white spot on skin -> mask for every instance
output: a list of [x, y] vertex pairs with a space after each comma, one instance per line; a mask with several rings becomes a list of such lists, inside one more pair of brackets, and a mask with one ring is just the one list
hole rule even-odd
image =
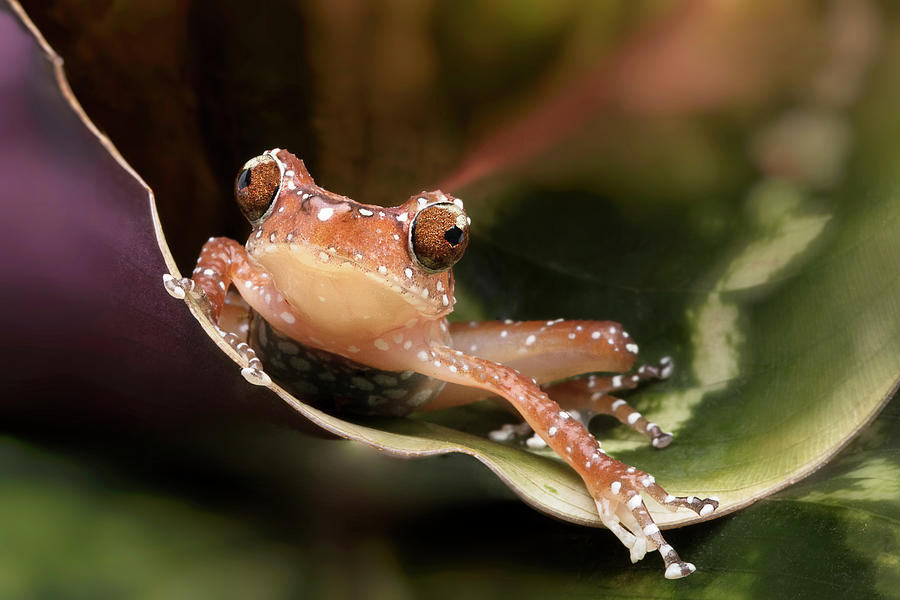
[[600, 331], [595, 331], [591, 333], [591, 338], [597, 340], [595, 339], [599, 339], [601, 336], [602, 335]]
[[404, 271], [404, 273], [408, 279], [413, 277], [413, 272], [410, 268], [406, 268]]
[[704, 505], [701, 509], [699, 515], [701, 516], [705, 516], [709, 514], [714, 511], [714, 506], [711, 504], [704, 504]]
[[360, 349], [357, 347], [352, 345], [348, 347], [347, 350], [352, 353], [356, 353], [359, 352]]
[[536, 339], [535, 335], [532, 334], [527, 337], [525, 341], [525, 346], [529, 346], [535, 343]]
[[638, 412], [632, 412], [627, 418], [627, 420], [628, 424], [632, 425], [641, 418], [642, 415]]
[[653, 535], [659, 532], [659, 527], [655, 523], [651, 523], [643, 529], [643, 533], [648, 536]]
[[626, 505], [629, 510], [633, 510], [637, 508], [641, 505], [642, 501], [640, 495], [634, 494], [628, 501]]
[[385, 266], [382, 265], [377, 268], [377, 269], [379, 273], [383, 275], [387, 273], [387, 270]]
[[617, 375], [612, 378], [612, 386], [617, 388], [622, 386], [622, 377], [621, 375]]
[[276, 238], [276, 234], [274, 233], [275, 232], [271, 233], [269, 237], [270, 241], [271, 242], [275, 242]]
[[627, 403], [623, 400], [619, 399], [612, 403], [611, 408], [612, 411], [615, 411], [622, 406], [626, 404]]
[[535, 450], [544, 448], [547, 446], [546, 442], [542, 439], [536, 434], [535, 434], [526, 441], [526, 445], [531, 449]]
[[374, 215], [373, 211], [364, 208], [360, 208], [358, 212], [362, 215], [366, 217], [370, 217]]
[[567, 337], [571, 340], [574, 340], [576, 336], [577, 335], [573, 332], [574, 333], [569, 333]]
[[323, 262], [327, 262], [329, 260], [329, 256], [327, 253], [323, 252], [319, 252], [319, 257]]
[[570, 418], [570, 414], [564, 411], [560, 411], [558, 417], [563, 420]]
[[501, 330], [500, 337], [502, 338], [506, 338], [508, 335], [508, 331], [504, 330], [502, 332]]
[[405, 222], [407, 220], [408, 216], [408, 214], [406, 213], [402, 213], [397, 217], [397, 221], [401, 222]]
[[638, 345], [633, 343], [630, 343], [626, 345], [626, 350], [634, 354], [637, 354], [639, 350]]
[[610, 487], [611, 491], [613, 494], [617, 494], [620, 492], [622, 484], [618, 481], [614, 481], [611, 485]]
[[628, 467], [628, 468], [626, 471], [627, 473], [632, 474], [637, 470], [633, 467]]
[[285, 311], [280, 314], [280, 318], [287, 323], [292, 324], [296, 321], [294, 315], [289, 312]]
[[389, 344], [384, 340], [380, 338], [378, 338], [374, 340], [374, 346], [380, 350], [385, 351], [389, 349]]
[[421, 350], [417, 353], [417, 357], [420, 361], [425, 362], [429, 359], [427, 351]]
[[643, 483], [644, 487], [649, 487], [655, 483], [655, 478], [651, 475], [647, 475], [642, 481], [642, 485]]
[[408, 341], [404, 342], [403, 347], [404, 350], [408, 350], [410, 349], [412, 345], [412, 341], [410, 340], [406, 340]]
[[554, 426], [553, 426], [549, 428], [548, 433], [549, 436], [555, 436], [558, 431], [558, 428]]
[[442, 297], [442, 303], [444, 306], [448, 306], [449, 304], [449, 299], [447, 295], [445, 293]]
[[320, 209], [316, 217], [321, 221], [326, 221], [330, 219], [334, 213], [334, 209], [330, 207], [325, 207]]

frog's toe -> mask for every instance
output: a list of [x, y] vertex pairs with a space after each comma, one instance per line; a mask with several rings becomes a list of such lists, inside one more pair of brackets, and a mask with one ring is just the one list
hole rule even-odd
[[673, 441], [673, 436], [671, 433], [663, 431], [657, 426], [656, 428], [656, 432], [651, 431], [651, 444], [654, 448], [661, 449], [667, 447]]
[[182, 301], [189, 294], [193, 292], [195, 287], [195, 282], [189, 278], [176, 278], [168, 273], [164, 273], [162, 278], [166, 291], [173, 297]]
[[518, 439], [524, 439], [533, 431], [526, 421], [519, 424], [505, 424], [499, 429], [488, 432], [489, 439], [499, 442], [509, 442]]
[[241, 369], [242, 376], [251, 384], [265, 386], [272, 383], [270, 376], [262, 369], [262, 365], [259, 360], [254, 358], [250, 362], [248, 366]]
[[665, 577], [668, 579], [676, 579], [684, 577], [694, 572], [696, 568], [692, 563], [684, 561], [677, 561], [667, 565], [665, 572]]
[[660, 359], [656, 365], [650, 364], [641, 365], [636, 371], [637, 379], [632, 379], [635, 386], [641, 382], [655, 379], [660, 380], [669, 378], [674, 371], [674, 363], [672, 357], [665, 356]]

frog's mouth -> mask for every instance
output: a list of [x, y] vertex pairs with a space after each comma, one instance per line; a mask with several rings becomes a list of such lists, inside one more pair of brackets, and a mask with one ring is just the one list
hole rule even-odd
[[439, 318], [450, 309], [419, 295], [395, 282], [390, 274], [383, 274], [371, 270], [350, 259], [334, 253], [316, 252], [300, 247], [271, 245], [264, 248], [254, 257], [270, 274], [282, 295], [306, 323], [315, 323], [317, 328], [330, 335], [363, 337], [367, 335], [378, 336], [423, 318], [430, 320]]

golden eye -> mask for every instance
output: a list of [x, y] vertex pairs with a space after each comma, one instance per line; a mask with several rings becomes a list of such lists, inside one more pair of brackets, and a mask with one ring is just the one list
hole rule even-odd
[[410, 228], [410, 248], [415, 259], [426, 271], [439, 272], [448, 269], [462, 257], [469, 240], [469, 220], [463, 209], [452, 203], [447, 202], [429, 205], [417, 213]]
[[235, 198], [243, 214], [251, 223], [259, 220], [268, 210], [276, 196], [280, 187], [281, 173], [277, 162], [271, 155], [265, 154], [253, 158], [244, 165], [236, 177], [234, 189]]

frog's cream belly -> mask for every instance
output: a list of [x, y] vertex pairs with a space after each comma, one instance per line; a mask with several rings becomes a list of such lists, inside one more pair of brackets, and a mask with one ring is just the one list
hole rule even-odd
[[305, 346], [283, 335], [253, 311], [250, 322], [249, 342], [263, 363], [265, 370], [274, 380], [301, 400], [325, 410], [368, 415], [402, 416], [413, 412], [431, 401], [443, 388], [444, 382], [413, 371], [392, 372], [376, 369], [323, 350]]
[[[299, 245], [269, 244], [255, 257], [277, 283], [278, 290], [290, 306], [298, 322], [315, 331], [314, 336], [335, 338], [362, 337], [373, 339], [411, 320], [421, 318], [436, 319], [450, 309], [425, 299], [429, 297], [428, 290], [415, 287], [392, 274], [382, 265], [379, 270], [370, 270], [346, 257], [321, 251], [316, 256], [309, 248]], [[250, 301], [251, 305], [264, 314], [268, 308], [266, 304]]]

